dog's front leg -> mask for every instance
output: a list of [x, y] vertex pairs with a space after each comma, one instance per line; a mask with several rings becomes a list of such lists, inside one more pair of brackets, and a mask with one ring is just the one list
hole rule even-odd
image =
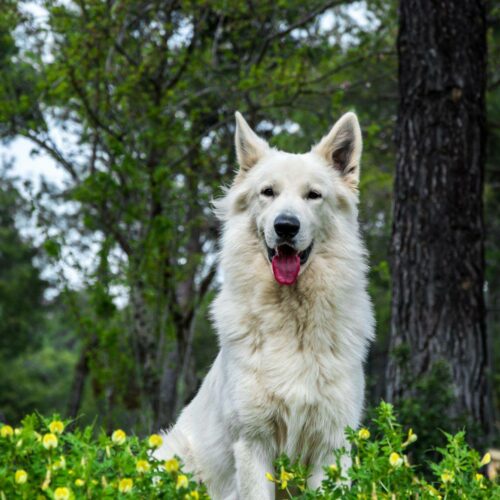
[[244, 439], [241, 439], [234, 444], [234, 451], [236, 470], [237, 496], [239, 500], [274, 500], [274, 484], [266, 478], [266, 472], [273, 472], [273, 464], [271, 456], [268, 450], [266, 451], [264, 446], [257, 442]]

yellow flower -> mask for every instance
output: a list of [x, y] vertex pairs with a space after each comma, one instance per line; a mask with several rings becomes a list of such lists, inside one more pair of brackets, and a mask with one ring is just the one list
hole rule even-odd
[[149, 437], [148, 442], [149, 447], [154, 448], [158, 448], [162, 445], [163, 441], [163, 439], [160, 435], [156, 434], [153, 434]]
[[283, 466], [282, 468], [281, 466], [280, 475], [281, 487], [283, 490], [287, 488], [288, 482], [289, 481], [294, 477], [293, 473], [287, 472], [286, 471]]
[[483, 457], [480, 463], [480, 466], [483, 466], [489, 464], [491, 461], [491, 453], [489, 452], [487, 452]]
[[51, 433], [57, 434], [61, 434], [64, 430], [65, 427], [63, 422], [58, 420], [54, 421], [52, 421], [49, 425], [49, 429]]
[[335, 464], [330, 464], [328, 467], [330, 471], [336, 473], [334, 472], [338, 472], [338, 466]]
[[368, 429], [364, 428], [361, 428], [358, 433], [358, 437], [362, 440], [366, 440], [370, 438], [370, 433]]
[[188, 479], [186, 475], [180, 474], [177, 478], [176, 485], [176, 489], [186, 488], [188, 485]]
[[70, 498], [71, 491], [69, 488], [65, 487], [58, 487], [54, 492], [54, 499], [57, 500], [69, 500]]
[[21, 469], [20, 469], [15, 472], [15, 482], [18, 484], [23, 484], [27, 482], [28, 476], [27, 472], [25, 470]]
[[52, 433], [48, 433], [43, 436], [42, 442], [43, 446], [47, 449], [56, 448], [58, 445], [58, 439], [56, 435]]
[[453, 473], [449, 471], [445, 470], [441, 475], [441, 479], [443, 483], [448, 483], [453, 481], [454, 477]]
[[13, 434], [14, 433], [13, 428], [9, 425], [3, 425], [0, 429], [0, 436], [3, 438], [11, 437]]
[[119, 481], [119, 483], [118, 488], [121, 493], [128, 493], [132, 490], [133, 486], [133, 480], [129, 478], [124, 478]]
[[479, 484], [479, 488], [482, 489], [486, 489], [487, 487], [484, 483], [484, 479], [485, 479], [484, 475], [476, 472], [475, 479]]
[[417, 434], [416, 435], [410, 427], [408, 434], [407, 441], [408, 443], [412, 443], [416, 441], [418, 437]]
[[145, 473], [149, 471], [150, 469], [150, 464], [145, 460], [138, 460], [136, 464], [136, 468], [137, 472], [141, 473]]
[[403, 459], [398, 453], [394, 452], [390, 453], [389, 462], [391, 466], [396, 468], [401, 466], [403, 463]]
[[177, 472], [178, 472], [179, 468], [179, 462], [174, 458], [165, 461], [164, 466], [166, 471], [170, 473]]
[[111, 438], [113, 443], [120, 445], [124, 444], [126, 440], [126, 434], [123, 430], [119, 429], [113, 432]]
[[274, 482], [274, 478], [272, 474], [268, 472], [265, 475], [268, 480], [272, 482]]
[[79, 478], [77, 479], [76, 479], [74, 483], [76, 485], [74, 486], [80, 487], [84, 486], [85, 482], [85, 481]]
[[192, 491], [188, 494], [185, 496], [186, 500], [192, 499], [195, 500], [199, 500], [199, 494], [197, 490], [193, 490], [195, 491]]

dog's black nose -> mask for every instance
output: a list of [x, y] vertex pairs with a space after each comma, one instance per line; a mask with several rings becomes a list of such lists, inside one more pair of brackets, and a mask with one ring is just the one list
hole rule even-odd
[[292, 215], [287, 215], [281, 214], [275, 219], [274, 224], [275, 231], [278, 236], [284, 238], [291, 238], [295, 236], [298, 232], [300, 228], [300, 223], [298, 218]]

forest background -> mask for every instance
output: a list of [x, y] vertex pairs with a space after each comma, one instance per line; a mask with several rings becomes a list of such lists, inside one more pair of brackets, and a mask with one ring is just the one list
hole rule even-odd
[[[397, 1], [309, 1], [111, 1], [94, 0], [29, 2], [4, 0], [0, 20], [0, 136], [3, 142], [0, 205], [0, 421], [16, 422], [32, 410], [77, 418], [83, 423], [96, 421], [109, 430], [120, 427], [141, 435], [169, 424], [195, 392], [218, 350], [207, 310], [221, 280], [216, 268], [218, 225], [210, 211], [210, 200], [222, 193], [220, 186], [229, 183], [236, 164], [233, 146], [234, 110], [241, 110], [252, 126], [274, 146], [293, 152], [307, 151], [345, 110], [357, 112], [364, 132], [360, 215], [362, 230], [370, 255], [370, 292], [375, 305], [378, 332], [367, 363], [368, 407], [386, 396], [391, 314], [391, 240], [398, 96]], [[491, 358], [489, 372], [496, 415], [500, 415], [500, 314], [500, 10], [490, 4], [488, 19], [487, 145], [484, 198], [486, 264], [485, 313]], [[459, 428], [463, 421], [443, 418], [454, 396], [446, 366], [437, 365], [424, 377], [407, 379], [412, 396], [399, 403], [403, 421], [425, 430], [421, 447], [438, 443], [441, 429]], [[35, 164], [49, 158], [61, 173], [56, 180], [49, 175], [16, 176], [21, 169], [9, 148], [22, 138]]]

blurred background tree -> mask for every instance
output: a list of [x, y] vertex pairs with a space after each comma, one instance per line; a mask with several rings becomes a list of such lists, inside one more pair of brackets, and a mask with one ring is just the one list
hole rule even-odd
[[[66, 174], [64, 186], [46, 179], [38, 186], [28, 183], [23, 187], [37, 241], [22, 240], [44, 256], [34, 261], [48, 281], [40, 321], [30, 322], [43, 343], [60, 353], [57, 378], [45, 357], [39, 360], [37, 378], [60, 382], [58, 402], [68, 415], [85, 414], [90, 421], [96, 414], [107, 427], [119, 425], [141, 432], [167, 425], [195, 392], [218, 347], [206, 313], [218, 281], [215, 265], [218, 227], [209, 209], [210, 198], [220, 195], [220, 185], [229, 182], [235, 165], [233, 146], [233, 114], [238, 108], [255, 128], [275, 146], [295, 152], [308, 150], [348, 108], [358, 112], [364, 133], [361, 222], [371, 256], [370, 289], [377, 311], [377, 341], [370, 353], [368, 395], [375, 402], [385, 393], [391, 293], [388, 251], [391, 228], [391, 207], [395, 154], [393, 136], [397, 110], [396, 1], [224, 1], [38, 0], [36, 15], [31, 2], [6, 0], [0, 21], [0, 135], [6, 142], [22, 136], [31, 142], [34, 154], [49, 155]], [[488, 237], [488, 304], [499, 303], [495, 269], [498, 264], [498, 240], [492, 237], [499, 220], [495, 178], [490, 177], [486, 188]], [[498, 121], [498, 75], [491, 69], [488, 120]], [[12, 406], [9, 414], [18, 419], [27, 407], [47, 410], [44, 399]], [[490, 55], [498, 48], [498, 22], [493, 11], [490, 16]], [[81, 278], [77, 289], [67, 279], [69, 268]], [[499, 330], [500, 318], [490, 314], [490, 331]], [[29, 373], [19, 363], [10, 373]], [[487, 159], [491, 166], [496, 153], [494, 143]], [[0, 412], [8, 404], [0, 391]], [[19, 214], [16, 227], [26, 226]]]

